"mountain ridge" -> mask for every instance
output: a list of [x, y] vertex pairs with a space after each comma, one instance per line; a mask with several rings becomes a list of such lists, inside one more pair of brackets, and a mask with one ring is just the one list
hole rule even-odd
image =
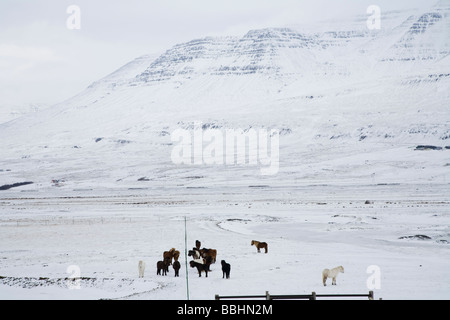
[[[322, 166], [330, 167], [329, 157], [347, 158], [351, 155], [368, 153], [367, 158], [379, 159], [374, 170], [389, 180], [385, 173], [390, 171], [380, 161], [387, 148], [404, 151], [388, 168], [405, 162], [405, 175], [412, 179], [411, 172], [417, 173], [424, 158], [420, 153], [408, 154], [417, 145], [448, 145], [450, 120], [448, 108], [450, 77], [449, 61], [450, 43], [446, 36], [450, 9], [447, 1], [437, 8], [403, 19], [404, 14], [392, 15], [391, 28], [387, 30], [368, 30], [363, 27], [353, 28], [355, 21], [325, 32], [302, 32], [289, 28], [267, 28], [252, 30], [240, 37], [206, 37], [175, 45], [159, 55], [143, 55], [90, 85], [85, 91], [51, 108], [0, 125], [0, 133], [4, 138], [0, 143], [4, 156], [0, 163], [3, 167], [12, 161], [18, 167], [34, 165], [26, 170], [38, 176], [48, 174], [48, 168], [41, 173], [33, 172], [33, 166], [61, 166], [61, 172], [87, 171], [98, 162], [103, 163], [94, 175], [105, 178], [109, 169], [113, 176], [134, 175], [137, 167], [143, 167], [142, 171], [158, 171], [167, 166], [176, 177], [181, 170], [170, 162], [170, 132], [178, 128], [191, 128], [193, 123], [203, 123], [206, 128], [277, 128], [283, 132], [281, 144], [282, 167], [289, 171], [296, 166], [303, 169], [317, 162], [314, 177], [321, 180]], [[344, 165], [337, 159], [335, 176], [350, 177], [355, 166], [360, 169], [365, 165], [351, 157], [355, 163]], [[443, 148], [432, 167], [439, 172], [443, 171], [445, 152]], [[298, 173], [289, 179], [300, 179], [305, 175]], [[424, 179], [425, 173], [419, 172], [418, 179]], [[86, 164], [77, 160], [82, 155]], [[358, 19], [356, 25], [366, 22]], [[72, 169], [63, 169], [66, 163]], [[363, 173], [364, 180], [371, 176]], [[327, 179], [337, 179], [326, 174]], [[213, 175], [213, 167], [208, 170]]]

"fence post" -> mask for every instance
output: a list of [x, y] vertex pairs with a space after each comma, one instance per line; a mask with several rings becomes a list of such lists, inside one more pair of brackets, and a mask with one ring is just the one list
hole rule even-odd
[[316, 300], [316, 292], [312, 292], [312, 294], [310, 300]]
[[270, 295], [268, 291], [266, 291], [266, 300], [271, 300], [271, 299]]
[[220, 297], [217, 293], [215, 296], [215, 300], [220, 300]]
[[374, 295], [373, 291], [369, 291], [369, 297], [368, 295], [369, 300], [374, 300]]

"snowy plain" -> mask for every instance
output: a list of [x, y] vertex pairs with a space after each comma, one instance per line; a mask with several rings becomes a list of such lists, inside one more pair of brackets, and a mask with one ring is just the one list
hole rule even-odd
[[[449, 268], [449, 199], [447, 194], [436, 192], [436, 186], [425, 185], [369, 186], [309, 186], [276, 190], [267, 194], [261, 191], [243, 193], [241, 189], [232, 192], [226, 187], [220, 195], [200, 189], [180, 192], [177, 196], [156, 192], [150, 197], [144, 192], [120, 190], [89, 198], [83, 190], [68, 198], [62, 189], [48, 197], [42, 197], [31, 192], [19, 200], [13, 192], [2, 199], [2, 249], [0, 262], [2, 299], [187, 299], [185, 259], [185, 217], [187, 236], [187, 248], [191, 249], [199, 239], [204, 247], [218, 249], [217, 263], [212, 264], [208, 278], [198, 276], [197, 271], [188, 267], [189, 299], [213, 299], [215, 295], [264, 295], [266, 290], [273, 294], [367, 293], [372, 289], [376, 299], [449, 299], [449, 281], [441, 275]], [[175, 278], [172, 268], [166, 277], [156, 275], [156, 262], [162, 259], [162, 252], [174, 247], [182, 252], [180, 277]], [[322, 286], [321, 270], [343, 265], [346, 273], [338, 275], [337, 286]], [[367, 288], [367, 281], [370, 275], [366, 269], [372, 265], [380, 267], [380, 289]], [[72, 265], [80, 267], [80, 289], [72, 289], [67, 268]], [[250, 246], [251, 240], [266, 241], [269, 245], [269, 253], [257, 253], [255, 247]], [[232, 265], [231, 279], [223, 279], [219, 262], [223, 259]], [[145, 278], [138, 278], [138, 260], [146, 262]], [[400, 237], [426, 234], [430, 239], [400, 239]]]

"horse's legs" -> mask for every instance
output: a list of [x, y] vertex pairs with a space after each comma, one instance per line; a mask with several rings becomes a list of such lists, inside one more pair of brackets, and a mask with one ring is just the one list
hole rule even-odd
[[326, 282], [327, 278], [326, 276], [323, 276], [323, 285], [326, 286]]
[[332, 280], [332, 285], [336, 285], [336, 278], [335, 276]]

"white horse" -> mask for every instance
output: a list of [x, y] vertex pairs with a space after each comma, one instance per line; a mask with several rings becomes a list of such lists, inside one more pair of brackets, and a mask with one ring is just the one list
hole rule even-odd
[[205, 264], [205, 260], [206, 259], [202, 258], [200, 251], [197, 248], [193, 248], [193, 250], [189, 250], [188, 255], [193, 257], [193, 261], [200, 264]]
[[204, 264], [203, 259], [202, 259], [200, 251], [196, 248], [193, 248], [193, 250], [189, 250], [188, 256], [192, 256], [195, 262], [197, 262], [201, 264]]
[[143, 278], [144, 276], [145, 264], [142, 260], [140, 261], [139, 262], [138, 266], [139, 274], [139, 278]]
[[344, 273], [344, 269], [342, 266], [338, 266], [338, 267], [331, 269], [324, 269], [322, 273], [322, 275], [323, 285], [326, 286], [326, 282], [327, 278], [332, 278], [332, 285], [336, 285], [336, 279], [337, 275], [341, 272]]
[[193, 257], [194, 258], [193, 261], [201, 264], [205, 264], [205, 262], [203, 258], [201, 256], [200, 251], [196, 250], [194, 250], [195, 253]]

